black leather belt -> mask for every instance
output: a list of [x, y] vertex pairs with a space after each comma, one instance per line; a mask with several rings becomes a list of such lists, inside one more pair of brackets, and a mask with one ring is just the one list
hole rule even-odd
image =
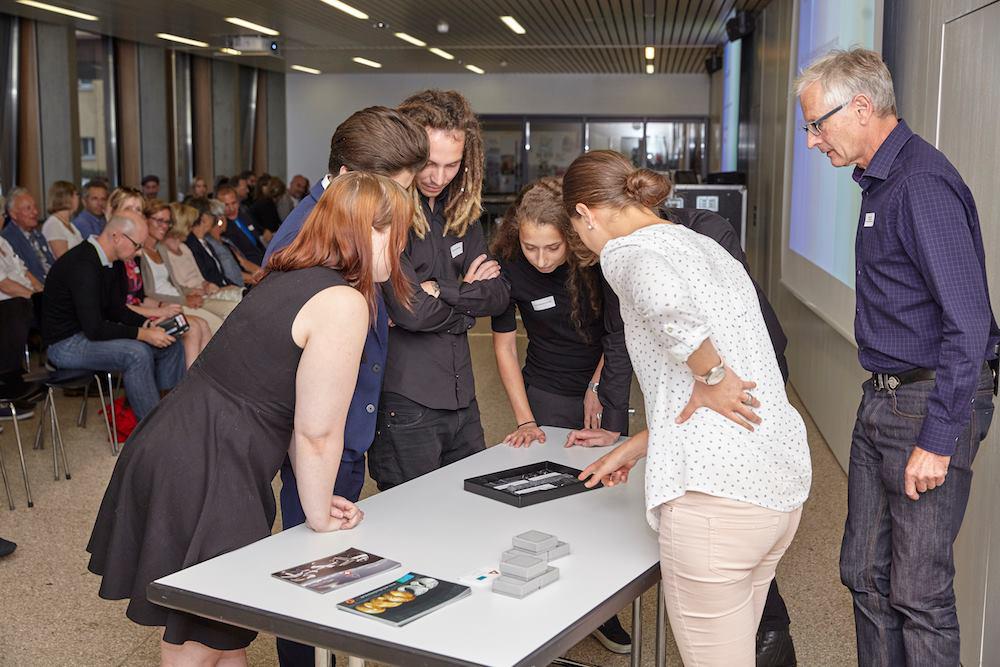
[[[903, 385], [915, 382], [929, 380], [933, 380], [936, 374], [934, 369], [930, 369], [919, 368], [895, 374], [881, 373], [872, 373], [872, 380], [875, 391], [894, 390]], [[989, 362], [983, 362], [982, 370], [992, 370], [991, 366]]]

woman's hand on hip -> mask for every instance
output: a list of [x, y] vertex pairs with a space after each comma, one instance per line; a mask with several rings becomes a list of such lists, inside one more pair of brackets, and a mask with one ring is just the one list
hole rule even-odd
[[674, 422], [678, 424], [684, 423], [701, 407], [707, 408], [727, 418], [750, 431], [754, 431], [753, 424], [760, 424], [762, 420], [752, 408], [760, 408], [760, 401], [749, 391], [757, 387], [755, 382], [743, 380], [727, 365], [725, 377], [716, 385], [709, 385], [698, 381], [694, 381], [691, 398]]

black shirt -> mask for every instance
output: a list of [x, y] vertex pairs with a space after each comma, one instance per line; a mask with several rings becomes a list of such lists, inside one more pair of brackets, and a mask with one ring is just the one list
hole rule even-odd
[[[467, 333], [478, 317], [498, 315], [507, 308], [509, 297], [509, 286], [503, 277], [466, 284], [462, 280], [473, 260], [488, 251], [480, 222], [472, 223], [462, 237], [444, 233], [445, 221], [443, 212], [446, 199], [444, 193], [437, 197], [434, 210], [430, 210], [427, 199], [421, 195], [424, 213], [430, 224], [430, 229], [422, 240], [411, 230], [401, 261], [401, 268], [413, 287], [412, 311], [407, 310], [397, 301], [389, 282], [383, 285], [388, 314], [394, 325], [389, 329], [389, 349], [385, 369], [384, 391], [399, 394], [428, 408], [453, 410], [468, 407], [476, 396]], [[439, 299], [428, 295], [420, 287], [421, 282], [436, 280], [441, 290]]]
[[787, 339], [774, 310], [760, 287], [750, 274], [745, 255], [735, 230], [727, 220], [714, 212], [699, 209], [679, 208], [663, 208], [658, 211], [660, 217], [689, 228], [716, 241], [736, 259], [741, 262], [751, 279], [756, 290], [762, 313], [783, 379], [787, 383], [789, 373], [785, 353]]
[[45, 306], [43, 314], [42, 331], [45, 344], [49, 345], [70, 337], [82, 331], [89, 340], [135, 339], [146, 318], [125, 307], [126, 286], [121, 262], [116, 262], [111, 268], [104, 267], [96, 249], [88, 240], [68, 251], [55, 262], [47, 276], [44, 289]]
[[515, 311], [519, 310], [528, 338], [526, 362], [522, 372], [526, 384], [552, 393], [583, 398], [602, 355], [606, 358], [599, 381], [598, 396], [602, 405], [602, 427], [611, 431], [625, 432], [628, 424], [628, 405], [632, 368], [625, 345], [624, 328], [618, 308], [618, 300], [596, 266], [590, 269], [601, 292], [601, 311], [595, 315], [591, 311], [589, 294], [581, 284], [580, 293], [580, 315], [585, 335], [578, 330], [572, 320], [572, 305], [567, 286], [569, 267], [565, 263], [547, 275], [538, 271], [517, 251], [515, 257], [502, 262], [503, 274], [510, 284], [511, 293], [509, 305], [504, 313], [492, 319], [492, 330], [501, 333], [516, 331]]

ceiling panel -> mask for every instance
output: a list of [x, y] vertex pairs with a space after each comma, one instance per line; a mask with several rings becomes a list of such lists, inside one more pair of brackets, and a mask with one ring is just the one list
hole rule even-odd
[[[768, 0], [348, 0], [353, 6], [369, 15], [369, 20], [356, 19], [318, 0], [47, 0], [52, 3], [100, 16], [97, 22], [70, 19], [5, 0], [0, 0], [0, 11], [52, 22], [67, 22], [87, 30], [153, 44], [166, 45], [154, 35], [161, 31], [209, 42], [214, 49], [182, 49], [195, 53], [213, 54], [225, 43], [227, 36], [252, 32], [226, 23], [223, 18], [234, 15], [281, 31], [282, 57], [234, 58], [263, 68], [283, 70], [296, 63], [335, 73], [374, 73], [371, 69], [351, 61], [357, 55], [383, 64], [379, 72], [467, 72], [462, 65], [472, 64], [492, 73], [560, 73], [639, 74], [645, 72], [644, 46], [651, 45], [657, 49], [654, 65], [657, 73], [704, 73], [704, 60], [725, 41], [725, 21], [734, 10], [760, 11]], [[393, 37], [394, 32], [405, 32], [456, 56], [451, 62]], [[526, 28], [526, 35], [516, 35], [498, 19], [511, 14]], [[448, 32], [439, 32], [438, 25], [446, 22]]]

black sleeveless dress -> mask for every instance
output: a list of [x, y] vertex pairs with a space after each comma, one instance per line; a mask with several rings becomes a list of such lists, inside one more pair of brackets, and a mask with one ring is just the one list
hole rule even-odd
[[270, 274], [243, 299], [189, 370], [184, 380], [143, 420], [124, 446], [100, 508], [87, 550], [92, 554], [88, 569], [102, 577], [100, 596], [107, 599], [130, 599], [126, 616], [142, 625], [165, 626], [164, 640], [175, 645], [192, 640], [216, 649], [231, 650], [248, 646], [257, 633], [161, 607], [146, 601], [147, 584], [159, 578], [270, 536], [276, 510], [271, 484], [287, 452], [293, 427], [296, 373], [302, 350], [294, 343], [290, 330], [297, 313], [310, 298], [328, 287], [347, 284], [338, 272], [322, 267]]

